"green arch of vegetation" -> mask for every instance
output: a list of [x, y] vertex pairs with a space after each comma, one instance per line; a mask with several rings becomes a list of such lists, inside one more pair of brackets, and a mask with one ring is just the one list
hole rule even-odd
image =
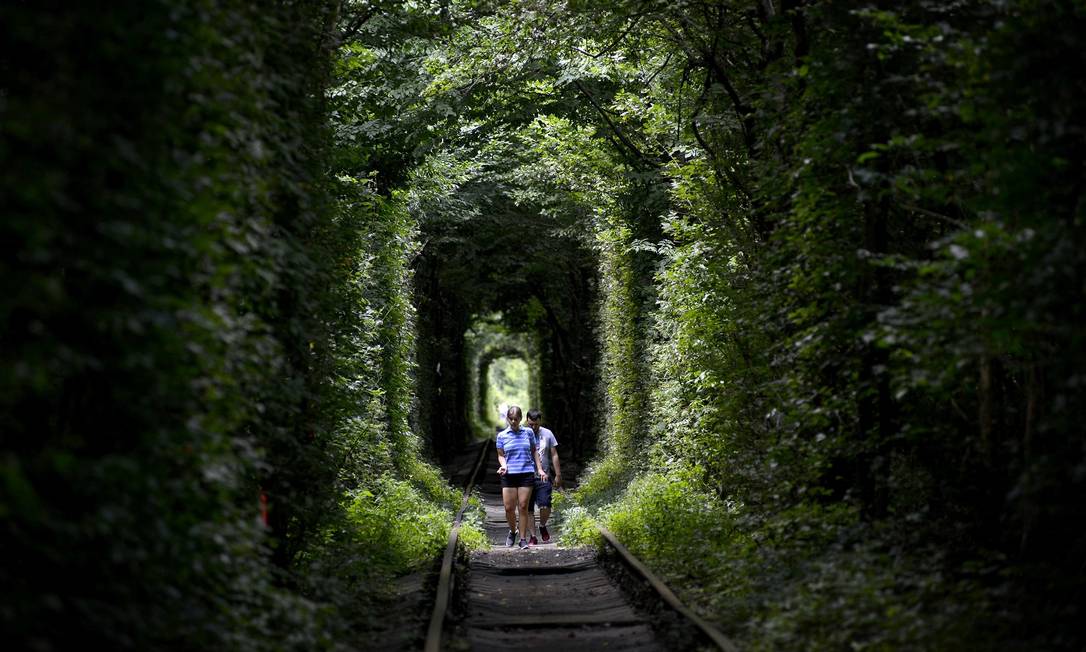
[[590, 541], [592, 520], [601, 521], [746, 649], [1080, 649], [1086, 510], [1084, 458], [1086, 217], [1084, 213], [1086, 12], [1069, 0], [844, 2], [833, 0], [470, 2], [147, 2], [47, 12], [20, 2], [0, 6], [5, 54], [0, 129], [3, 178], [0, 510], [6, 567], [0, 616], [12, 648], [159, 649], [301, 650], [362, 648], [388, 612], [391, 579], [426, 566], [440, 550], [457, 497], [430, 459], [451, 453], [474, 428], [482, 356], [498, 349], [472, 341], [471, 320], [525, 299], [502, 317], [537, 376], [533, 383], [576, 453], [597, 454], [567, 505], [566, 541]]

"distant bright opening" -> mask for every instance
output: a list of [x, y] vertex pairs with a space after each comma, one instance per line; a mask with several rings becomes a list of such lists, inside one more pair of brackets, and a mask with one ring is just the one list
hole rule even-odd
[[488, 371], [487, 384], [486, 405], [491, 406], [495, 425], [504, 424], [498, 409], [503, 405], [518, 405], [525, 411], [529, 410], [530, 390], [530, 381], [529, 366], [523, 358], [515, 357], [503, 357], [494, 360], [490, 365]]

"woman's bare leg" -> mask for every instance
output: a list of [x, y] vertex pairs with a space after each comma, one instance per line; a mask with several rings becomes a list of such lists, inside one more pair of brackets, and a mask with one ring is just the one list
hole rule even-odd
[[511, 487], [503, 487], [502, 492], [503, 505], [508, 526], [510, 531], [517, 530], [516, 515], [517, 502], [519, 497], [519, 488]]
[[519, 505], [520, 525], [520, 535], [522, 539], [527, 539], [529, 531], [529, 521], [530, 516], [528, 512], [528, 502], [532, 491], [532, 487], [519, 487], [517, 490], [517, 497]]

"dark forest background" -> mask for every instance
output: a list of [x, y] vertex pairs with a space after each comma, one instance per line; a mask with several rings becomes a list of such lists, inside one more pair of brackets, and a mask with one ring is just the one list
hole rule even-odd
[[[133, 2], [97, 6], [13, 1], [0, 5], [0, 558], [0, 622], [11, 649], [268, 650], [363, 650], [394, 607], [392, 581], [427, 568], [441, 551], [458, 496], [438, 468], [482, 431], [479, 377], [497, 357], [521, 357], [533, 367], [532, 391], [569, 458], [587, 464], [579, 487], [559, 503], [564, 543], [590, 542], [603, 522], [701, 612], [750, 650], [1080, 650], [1086, 528], [1084, 285], [1086, 261], [1085, 4], [1072, 0], [747, 0], [491, 1]], [[468, 523], [466, 546], [482, 546], [482, 534]]]

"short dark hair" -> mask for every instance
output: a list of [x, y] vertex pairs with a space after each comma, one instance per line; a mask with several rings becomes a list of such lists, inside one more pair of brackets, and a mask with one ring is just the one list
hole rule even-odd
[[528, 410], [527, 415], [526, 414], [528, 420], [536, 421], [540, 420], [542, 415], [541, 411], [537, 408], [533, 408]]

